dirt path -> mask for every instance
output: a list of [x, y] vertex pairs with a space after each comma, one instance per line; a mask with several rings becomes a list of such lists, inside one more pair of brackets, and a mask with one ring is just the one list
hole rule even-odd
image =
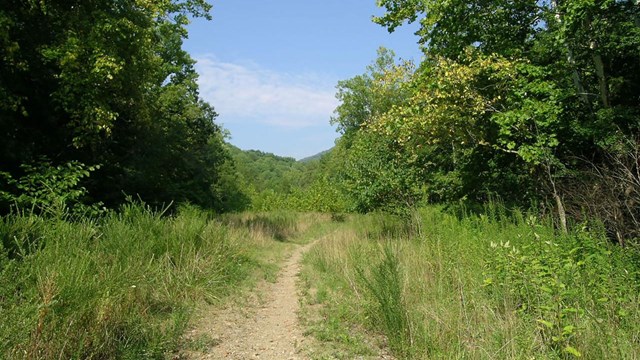
[[202, 352], [190, 354], [189, 359], [305, 359], [303, 355], [299, 353], [305, 340], [302, 329], [298, 322], [299, 301], [296, 286], [297, 275], [302, 267], [300, 263], [303, 253], [311, 247], [314, 243], [296, 248], [291, 257], [287, 260], [278, 276], [277, 282], [271, 284], [265, 283], [260, 286], [257, 292], [258, 296], [248, 300], [249, 304], [235, 304], [203, 319], [203, 324], [198, 332], [207, 332], [212, 338], [212, 346]]

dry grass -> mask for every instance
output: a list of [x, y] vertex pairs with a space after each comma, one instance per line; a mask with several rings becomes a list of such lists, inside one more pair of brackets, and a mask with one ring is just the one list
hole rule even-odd
[[[469, 359], [574, 358], [579, 354], [586, 358], [640, 358], [639, 269], [636, 252], [615, 247], [598, 240], [597, 234], [580, 232], [559, 239], [552, 228], [542, 224], [530, 223], [531, 219], [517, 214], [510, 218], [501, 213], [460, 220], [434, 209], [423, 209], [419, 215], [421, 219], [420, 233], [382, 215], [354, 216], [336, 235], [317, 245], [307, 256], [306, 279], [315, 289], [309, 293], [309, 302], [323, 304], [326, 319], [338, 318], [341, 326], [324, 326], [320, 332], [327, 338], [336, 337], [324, 333], [333, 331], [337, 334], [362, 326], [387, 337], [389, 347], [397, 357], [415, 359]], [[553, 244], [545, 247], [531, 244]], [[510, 242], [506, 247], [494, 246]]]
[[236, 294], [239, 287], [253, 285], [256, 279], [274, 277], [280, 261], [291, 245], [289, 241], [304, 241], [300, 230], [309, 230], [325, 217], [282, 213], [257, 215], [253, 214], [232, 215], [223, 219], [192, 207], [182, 207], [175, 216], [166, 217], [140, 205], [129, 205], [120, 211], [98, 219], [87, 218], [71, 222], [60, 218], [43, 218], [33, 215], [15, 215], [0, 219], [0, 319], [0, 357], [10, 359], [77, 359], [164, 358], [177, 348], [195, 304], [199, 302], [217, 303], [231, 295]]

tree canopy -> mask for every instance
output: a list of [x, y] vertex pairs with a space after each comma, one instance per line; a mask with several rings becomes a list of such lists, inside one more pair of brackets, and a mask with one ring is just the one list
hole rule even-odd
[[[632, 173], [637, 167], [638, 132], [640, 128], [640, 68], [640, 6], [635, 1], [525, 1], [477, 0], [467, 1], [381, 0], [377, 2], [386, 12], [373, 20], [391, 31], [408, 22], [419, 22], [419, 44], [425, 56], [419, 65], [396, 61], [390, 51], [384, 49], [364, 74], [339, 83], [337, 97], [341, 101], [333, 121], [344, 135], [337, 146], [345, 150], [340, 168], [343, 188], [355, 195], [355, 204], [370, 204], [359, 210], [383, 208], [401, 199], [422, 199], [433, 202], [458, 203], [481, 203], [495, 197], [510, 204], [527, 207], [534, 203], [554, 208], [561, 226], [565, 226], [567, 213], [575, 219], [583, 218], [582, 209], [619, 227], [622, 222], [629, 237], [636, 233], [638, 212], [634, 204], [638, 201], [638, 177]], [[619, 189], [606, 195], [608, 210], [594, 210], [592, 204], [602, 202], [603, 192], [589, 190], [607, 186]], [[383, 196], [374, 189], [394, 190], [398, 196]]]
[[[0, 65], [0, 133], [4, 140], [0, 146], [0, 170], [10, 177], [24, 176], [22, 165], [46, 162], [55, 166], [73, 161], [102, 166], [85, 181], [92, 201], [102, 201], [109, 205], [118, 204], [126, 195], [137, 196], [153, 204], [186, 201], [222, 210], [226, 207], [220, 187], [230, 158], [223, 144], [224, 132], [214, 121], [217, 115], [213, 108], [199, 98], [193, 59], [181, 48], [187, 34], [186, 27], [191, 17], [210, 17], [211, 5], [203, 0], [148, 1], [144, 0], [110, 1], [10, 1], [0, 11], [0, 49], [3, 60]], [[2, 189], [10, 193], [18, 190], [5, 183]]]

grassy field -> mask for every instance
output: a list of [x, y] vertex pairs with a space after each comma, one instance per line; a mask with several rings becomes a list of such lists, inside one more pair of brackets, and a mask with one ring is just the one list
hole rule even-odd
[[173, 216], [166, 216], [140, 205], [127, 205], [119, 212], [96, 218], [76, 219], [46, 218], [25, 214], [0, 218], [0, 334], [0, 359], [161, 359], [169, 357], [177, 348], [195, 305], [200, 302], [219, 303], [243, 286], [249, 286], [258, 279], [274, 277], [278, 268], [277, 264], [291, 244], [287, 242], [292, 238], [304, 241], [303, 234], [312, 232], [325, 217], [311, 214], [299, 215], [290, 213], [246, 214], [216, 216], [188, 206], [182, 207]]
[[387, 215], [351, 216], [341, 229], [307, 253], [302, 279], [305, 291], [304, 317], [310, 333], [326, 345], [316, 358], [375, 358], [370, 345], [387, 348], [399, 359], [561, 359], [581, 357], [591, 359], [640, 359], [640, 257], [637, 250], [620, 248], [609, 243], [598, 229], [584, 226], [567, 236], [559, 236], [549, 224], [541, 223], [536, 217], [516, 212], [508, 215], [490, 206], [484, 215], [455, 217], [434, 208], [420, 209], [409, 222]]
[[384, 214], [353, 215], [331, 219], [326, 215], [280, 212], [215, 215], [184, 205], [171, 217], [134, 203], [100, 218], [68, 219], [64, 217], [44, 218], [27, 214], [0, 218], [0, 359], [168, 359], [176, 354], [197, 303], [219, 304], [261, 280], [275, 280], [279, 263], [295, 244], [321, 238], [305, 256], [300, 282], [303, 293], [301, 317], [307, 333], [317, 340], [311, 357], [321, 359], [379, 358], [388, 355], [409, 359], [495, 359], [640, 358], [640, 256], [638, 250], [611, 245], [596, 225], [586, 223], [567, 236], [559, 236], [552, 226], [531, 215], [488, 208], [483, 215], [452, 216], [436, 208], [422, 208], [408, 220]]

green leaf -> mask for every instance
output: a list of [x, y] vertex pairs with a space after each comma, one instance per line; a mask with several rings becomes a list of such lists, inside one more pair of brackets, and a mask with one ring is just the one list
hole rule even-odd
[[542, 324], [546, 327], [550, 329], [554, 328], [553, 327], [553, 323], [550, 322], [542, 319], [537, 319], [536, 321], [541, 324]]
[[571, 346], [566, 346], [564, 349], [565, 352], [572, 355], [576, 357], [581, 357], [582, 355], [577, 349]]
[[553, 290], [550, 288], [546, 286], [541, 286], [540, 289], [545, 292], [550, 294], [553, 293]]
[[575, 327], [572, 325], [568, 325], [564, 327], [563, 330], [562, 334], [565, 335], [569, 335], [574, 333], [574, 331]]

